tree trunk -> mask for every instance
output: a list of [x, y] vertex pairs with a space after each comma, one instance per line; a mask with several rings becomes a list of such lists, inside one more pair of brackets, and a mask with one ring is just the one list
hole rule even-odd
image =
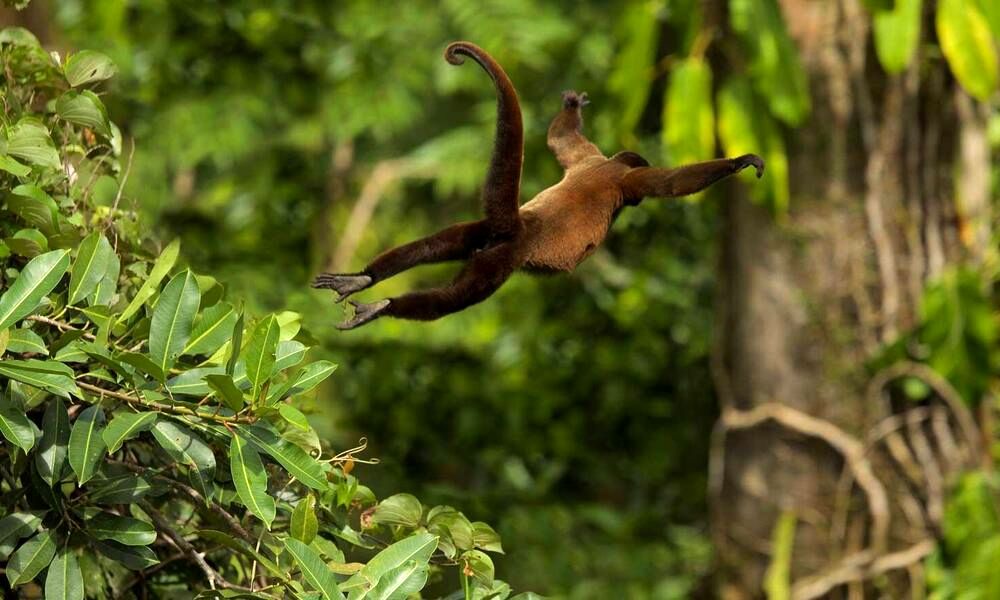
[[[734, 186], [727, 202], [720, 273], [719, 329], [714, 371], [723, 413], [714, 433], [711, 481], [713, 532], [718, 551], [720, 596], [728, 598], [762, 597], [766, 584], [781, 586], [780, 572], [767, 573], [779, 552], [771, 537], [782, 514], [794, 519], [789, 579], [792, 598], [867, 598], [872, 579], [883, 574], [879, 588], [893, 598], [922, 586], [921, 559], [934, 548], [948, 475], [978, 459], [978, 436], [971, 416], [948, 383], [918, 363], [901, 363], [874, 374], [866, 366], [879, 350], [915, 325], [919, 299], [926, 282], [968, 255], [974, 259], [989, 251], [981, 230], [988, 219], [989, 158], [981, 110], [957, 88], [940, 56], [918, 56], [908, 72], [885, 75], [870, 49], [870, 18], [857, 0], [781, 0], [784, 16], [810, 76], [813, 108], [809, 123], [788, 133], [793, 202], [789, 217], [780, 224]], [[923, 379], [935, 391], [925, 403], [893, 403], [886, 386], [903, 376]], [[961, 204], [957, 204], [952, 168], [957, 156], [962, 173]], [[923, 39], [934, 35], [930, 11], [924, 16]]]

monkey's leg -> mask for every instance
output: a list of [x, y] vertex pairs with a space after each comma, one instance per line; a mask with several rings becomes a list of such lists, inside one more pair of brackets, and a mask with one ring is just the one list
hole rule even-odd
[[354, 317], [338, 325], [338, 329], [352, 329], [382, 316], [416, 320], [433, 320], [464, 309], [488, 298], [504, 283], [519, 265], [516, 242], [507, 242], [482, 251], [474, 255], [449, 286], [414, 292], [374, 303], [355, 306], [357, 312]]
[[548, 146], [564, 169], [568, 169], [580, 161], [591, 156], [603, 156], [599, 149], [582, 134], [582, 107], [588, 103], [585, 93], [578, 93], [571, 91], [563, 92], [563, 109], [553, 120], [548, 130], [547, 141]]
[[758, 178], [762, 176], [764, 169], [764, 162], [759, 156], [748, 154], [736, 158], [707, 161], [671, 169], [650, 167], [641, 167], [630, 170], [624, 177], [622, 186], [625, 199], [637, 202], [644, 197], [676, 197], [698, 192], [723, 178], [736, 173], [747, 167], [753, 166], [756, 170]]
[[466, 259], [476, 250], [485, 246], [489, 242], [490, 228], [484, 220], [456, 224], [428, 237], [391, 249], [379, 255], [361, 273], [345, 274], [323, 273], [314, 280], [313, 287], [333, 289], [339, 294], [338, 301], [342, 301], [355, 292], [365, 289], [398, 273], [420, 264]]

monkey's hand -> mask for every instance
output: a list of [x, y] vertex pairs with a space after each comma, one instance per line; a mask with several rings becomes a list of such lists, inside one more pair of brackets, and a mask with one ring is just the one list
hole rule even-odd
[[355, 301], [348, 301], [355, 308], [355, 316], [335, 326], [340, 330], [347, 330], [355, 328], [365, 324], [379, 317], [388, 307], [391, 301], [387, 298], [379, 301], [371, 303], [359, 303]]
[[312, 287], [320, 289], [331, 289], [338, 293], [337, 302], [342, 302], [349, 296], [354, 293], [362, 290], [372, 285], [372, 277], [362, 274], [345, 274], [323, 273], [316, 278], [312, 283]]
[[586, 92], [565, 91], [562, 93], [563, 107], [566, 108], [581, 108], [590, 103]]
[[762, 177], [765, 166], [763, 159], [754, 154], [746, 154], [734, 159], [736, 163], [736, 171], [741, 171], [745, 168], [751, 166], [755, 167], [757, 179], [758, 178]]

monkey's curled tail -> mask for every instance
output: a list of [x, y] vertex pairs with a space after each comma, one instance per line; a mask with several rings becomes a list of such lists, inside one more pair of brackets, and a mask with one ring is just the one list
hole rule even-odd
[[497, 94], [497, 120], [495, 142], [489, 170], [483, 190], [483, 197], [487, 218], [500, 233], [516, 231], [519, 220], [518, 211], [519, 185], [523, 160], [523, 123], [517, 94], [511, 81], [499, 63], [480, 47], [470, 42], [459, 41], [449, 44], [444, 53], [445, 60], [454, 65], [461, 65], [464, 61], [461, 55], [471, 57], [490, 75], [494, 82]]

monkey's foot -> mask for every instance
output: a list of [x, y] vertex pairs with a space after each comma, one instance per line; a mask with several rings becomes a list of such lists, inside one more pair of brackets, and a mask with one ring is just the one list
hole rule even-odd
[[371, 303], [360, 303], [353, 301], [348, 301], [355, 308], [355, 314], [353, 318], [348, 319], [341, 323], [336, 325], [337, 329], [343, 330], [347, 330], [355, 328], [365, 324], [379, 317], [387, 309], [390, 304], [390, 299], [385, 299]]
[[562, 96], [563, 104], [564, 108], [580, 108], [590, 103], [586, 92], [582, 92], [578, 93], [570, 90], [571, 91], [563, 91]]
[[765, 166], [763, 159], [756, 155], [752, 154], [746, 154], [735, 159], [737, 166], [737, 171], [740, 171], [747, 167], [752, 166], [755, 168], [757, 178], [762, 177]]
[[342, 302], [349, 296], [354, 293], [362, 290], [372, 285], [372, 277], [362, 274], [345, 274], [323, 273], [316, 278], [312, 285], [314, 288], [327, 289], [331, 289], [338, 293], [337, 301]]

